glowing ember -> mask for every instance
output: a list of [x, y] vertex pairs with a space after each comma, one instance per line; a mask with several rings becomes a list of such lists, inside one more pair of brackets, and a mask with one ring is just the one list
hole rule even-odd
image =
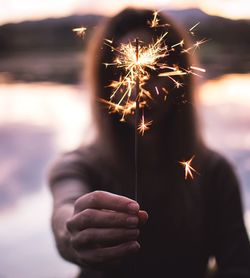
[[[161, 36], [151, 43], [146, 45], [144, 42], [140, 41], [136, 48], [135, 42], [130, 42], [126, 44], [123, 43], [118, 47], [113, 46], [113, 40], [105, 39], [105, 43], [112, 51], [118, 54], [111, 63], [105, 63], [105, 67], [112, 66], [122, 70], [122, 73], [118, 80], [113, 80], [109, 86], [112, 89], [109, 100], [102, 99], [101, 102], [108, 106], [110, 113], [119, 113], [121, 116], [121, 121], [126, 121], [126, 116], [135, 114], [136, 104], [137, 103], [140, 110], [140, 115], [145, 115], [144, 114], [144, 107], [150, 107], [150, 104], [153, 99], [153, 93], [146, 89], [145, 86], [150, 79], [152, 71], [156, 71], [159, 77], [166, 77], [172, 81], [177, 89], [186, 85], [182, 83], [176, 78], [189, 74], [200, 76], [194, 71], [205, 72], [205, 70], [201, 68], [193, 66], [187, 69], [183, 69], [177, 65], [169, 65], [167, 62], [167, 57], [171, 55], [175, 50], [176, 46], [181, 48], [181, 53], [193, 54], [200, 45], [206, 42], [206, 40], [198, 41], [189, 48], [187, 49], [184, 48], [185, 43], [183, 39], [171, 46], [166, 45], [166, 39], [169, 32], [165, 32]], [[154, 11], [152, 20], [147, 22], [151, 28], [156, 28], [166, 26], [169, 24], [162, 25], [158, 16], [158, 12]], [[145, 123], [144, 118], [141, 116], [141, 121], [137, 129], [142, 136], [145, 130], [148, 130], [150, 125], [152, 124], [152, 121]], [[166, 101], [168, 93], [168, 89], [164, 88], [160, 89], [155, 86], [155, 96], [162, 94], [164, 94], [164, 101]], [[200, 24], [198, 23], [188, 30], [194, 35], [193, 30]], [[136, 88], [137, 80], [139, 80], [139, 85], [137, 89]], [[132, 93], [136, 90], [136, 94]], [[144, 126], [146, 123], [146, 129]]]
[[169, 24], [160, 24], [160, 21], [158, 17], [159, 12], [158, 11], [154, 11], [153, 14], [153, 19], [148, 21], [149, 26], [152, 28], [156, 28], [170, 26]]
[[137, 129], [142, 136], [144, 135], [145, 131], [149, 130], [149, 126], [153, 124], [151, 123], [154, 121], [150, 121], [146, 122], [144, 118], [144, 115], [143, 115], [140, 123], [139, 124], [138, 128]]
[[79, 28], [75, 28], [71, 30], [76, 33], [76, 35], [82, 38], [83, 36], [84, 38], [85, 32], [87, 29], [84, 27], [77, 27]]
[[190, 67], [190, 68], [198, 71], [206, 73], [205, 72], [207, 71], [205, 69], [193, 66]]
[[184, 167], [185, 171], [185, 179], [187, 179], [189, 175], [190, 176], [192, 180], [194, 178], [193, 173], [193, 172], [198, 174], [198, 173], [191, 165], [192, 162], [195, 156], [194, 154], [191, 159], [187, 161], [180, 161], [179, 163]]

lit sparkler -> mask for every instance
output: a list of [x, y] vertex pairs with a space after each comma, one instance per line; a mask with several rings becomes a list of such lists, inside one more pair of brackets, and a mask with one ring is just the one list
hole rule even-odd
[[[172, 81], [177, 89], [186, 85], [175, 78], [189, 74], [200, 76], [196, 71], [203, 72], [206, 70], [193, 66], [187, 69], [182, 69], [177, 65], [168, 65], [167, 58], [177, 47], [181, 47], [181, 53], [193, 54], [206, 40], [197, 41], [190, 48], [186, 49], [184, 47], [185, 43], [183, 39], [172, 46], [168, 46], [165, 42], [167, 38], [168, 32], [166, 32], [150, 44], [146, 45], [141, 41], [138, 41], [138, 54], [135, 43], [131, 42], [125, 44], [123, 43], [118, 47], [113, 46], [113, 40], [105, 39], [105, 43], [111, 50], [117, 54], [113, 61], [110, 63], [105, 63], [105, 67], [112, 66], [122, 69], [123, 73], [118, 80], [113, 80], [109, 86], [112, 90], [109, 100], [101, 99], [101, 102], [108, 106], [110, 113], [119, 113], [121, 116], [121, 121], [125, 121], [128, 115], [135, 115], [136, 105], [137, 101], [141, 115], [144, 115], [144, 108], [150, 106], [150, 103], [153, 99], [153, 95], [149, 90], [145, 89], [145, 86], [150, 79], [150, 75], [152, 71], [158, 72], [158, 77], [166, 77]], [[152, 20], [147, 22], [152, 29], [169, 25], [167, 24], [160, 24], [157, 11], [154, 11]], [[160, 90], [164, 95], [164, 100], [167, 99], [168, 90], [165, 88], [159, 89], [155, 86], [156, 96], [160, 95]], [[200, 24], [197, 23], [189, 30], [192, 35], [194, 35], [193, 30]], [[137, 127], [138, 132], [142, 135], [144, 135], [144, 131], [149, 130], [149, 124], [146, 129], [141, 133], [141, 128]], [[137, 80], [139, 80], [138, 92], [135, 95]], [[141, 117], [141, 123], [144, 121]]]
[[[109, 101], [103, 100], [104, 103], [108, 104], [111, 113], [116, 112], [122, 114], [121, 121], [124, 121], [126, 116], [129, 114], [134, 114], [136, 105], [132, 103], [138, 101], [140, 109], [143, 111], [144, 107], [149, 105], [153, 97], [150, 91], [146, 90], [144, 86], [150, 78], [150, 71], [161, 71], [166, 69], [170, 70], [159, 76], [166, 76], [174, 82], [177, 88], [181, 87], [181, 83], [175, 80], [174, 77], [188, 74], [187, 72], [174, 67], [170, 67], [161, 60], [169, 55], [169, 47], [165, 45], [164, 40], [168, 33], [166, 32], [154, 42], [146, 46], [141, 43], [138, 49], [138, 60], [136, 53], [136, 48], [133, 43], [129, 42], [128, 44], [121, 44], [119, 48], [116, 48], [111, 45], [106, 43], [113, 51], [117, 52], [117, 56], [112, 63], [105, 63], [106, 66], [115, 66], [124, 70], [125, 74], [119, 78], [119, 80], [112, 81], [109, 86], [113, 89]], [[137, 79], [139, 79], [139, 91], [136, 98], [132, 95], [135, 88]], [[157, 95], [159, 95], [159, 90], [155, 86]], [[118, 107], [115, 104], [119, 105], [119, 109], [114, 109], [114, 107]], [[142, 136], [145, 132], [141, 132]]]
[[[121, 116], [121, 121], [125, 121], [128, 115], [135, 115], [135, 137], [134, 141], [135, 169], [135, 200], [137, 200], [138, 192], [138, 139], [137, 132], [143, 136], [145, 132], [149, 130], [153, 122], [152, 120], [146, 121], [144, 115], [144, 108], [150, 106], [150, 103], [153, 99], [153, 94], [144, 87], [150, 79], [151, 72], [156, 72], [159, 77], [169, 78], [177, 89], [185, 85], [176, 78], [191, 74], [198, 76], [197, 72], [204, 72], [206, 70], [193, 65], [186, 69], [181, 68], [179, 65], [172, 65], [168, 64], [167, 57], [179, 47], [178, 52], [188, 54], [192, 54], [207, 40], [196, 41], [190, 48], [185, 48], [184, 38], [170, 46], [166, 44], [168, 32], [166, 32], [147, 46], [136, 38], [135, 42], [130, 42], [126, 44], [122, 43], [119, 47], [114, 47], [113, 40], [105, 39], [105, 43], [111, 50], [117, 54], [112, 63], [105, 63], [105, 67], [114, 66], [122, 72], [118, 80], [114, 80], [110, 83], [111, 93], [109, 100], [104, 99], [100, 99], [101, 102], [108, 106], [110, 113], [119, 113]], [[194, 178], [194, 173], [198, 173], [191, 165], [195, 155], [190, 160], [178, 162], [185, 168], [185, 180], [189, 177]], [[167, 26], [161, 25], [157, 11], [153, 13], [153, 19], [147, 23], [152, 28]], [[156, 96], [160, 96], [160, 92], [164, 94], [164, 100], [165, 102], [170, 91], [164, 87], [160, 89], [155, 85]], [[200, 24], [198, 23], [190, 28], [189, 32], [194, 36], [193, 30]], [[138, 119], [140, 110], [141, 112], [141, 120]]]
[[184, 167], [185, 171], [185, 179], [189, 178], [188, 177], [189, 175], [192, 180], [194, 177], [193, 173], [199, 174], [198, 173], [191, 165], [192, 162], [195, 156], [194, 154], [191, 159], [187, 161], [180, 161], [179, 163]]
[[[109, 102], [110, 112], [118, 112], [122, 115], [121, 120], [124, 121], [127, 114], [134, 114], [136, 106], [135, 104], [137, 100], [138, 102], [139, 109], [142, 109], [149, 104], [149, 101], [153, 99], [151, 93], [143, 87], [150, 78], [150, 70], [156, 71], [164, 66], [160, 61], [160, 60], [168, 55], [168, 50], [163, 41], [167, 34], [166, 32], [154, 42], [148, 46], [138, 45], [138, 53], [135, 45], [130, 42], [127, 44], [121, 44], [119, 48], [116, 48], [109, 44], [108, 45], [112, 50], [117, 52], [118, 54], [114, 61], [110, 64], [106, 63], [105, 66], [115, 66], [124, 70], [125, 74], [120, 77], [118, 81], [112, 81], [109, 86], [113, 89]], [[133, 96], [133, 90], [135, 90], [137, 79], [139, 79], [139, 91], [136, 96]], [[116, 103], [120, 107], [119, 111], [112, 109], [116, 106], [110, 103]]]

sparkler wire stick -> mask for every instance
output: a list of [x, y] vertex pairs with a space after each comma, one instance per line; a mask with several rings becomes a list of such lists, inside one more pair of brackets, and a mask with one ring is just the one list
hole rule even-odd
[[[135, 175], [135, 199], [137, 202], [138, 198], [138, 134], [137, 129], [139, 118], [139, 96], [140, 84], [139, 75], [140, 73], [138, 68], [137, 73], [136, 83], [135, 92], [135, 100], [136, 104], [135, 111], [135, 118], [134, 137], [134, 151]], [[136, 45], [136, 60], [138, 63], [139, 57], [139, 42], [138, 37], [135, 41]]]

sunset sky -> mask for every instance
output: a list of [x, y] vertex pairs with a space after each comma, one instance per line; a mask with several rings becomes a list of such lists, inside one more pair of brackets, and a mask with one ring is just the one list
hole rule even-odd
[[123, 8], [127, 6], [137, 6], [150, 7], [156, 9], [167, 8], [171, 9], [194, 8], [200, 8], [209, 14], [213, 14], [231, 18], [233, 19], [246, 18], [250, 19], [250, 0], [145, 0], [141, 1], [129, 0], [110, 0], [106, 1], [102, 0], [39, 0], [36, 1], [32, 0], [0, 0], [1, 7], [0, 12], [0, 24], [3, 24], [7, 22], [16, 22], [28, 19], [39, 19], [47, 17], [58, 17], [78, 13], [84, 14], [85, 13], [95, 13], [111, 15]]

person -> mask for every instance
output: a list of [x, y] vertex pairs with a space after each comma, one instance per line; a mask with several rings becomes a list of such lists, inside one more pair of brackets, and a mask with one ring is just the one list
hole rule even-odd
[[[80, 267], [81, 273], [79, 277], [92, 278], [143, 277], [198, 278], [205, 277], [209, 258], [215, 256], [217, 265], [217, 275], [221, 278], [250, 278], [250, 246], [243, 220], [242, 206], [238, 181], [231, 166], [225, 158], [205, 146], [199, 132], [195, 107], [195, 78], [191, 75], [179, 77], [184, 86], [177, 88], [166, 78], [156, 78], [153, 73], [148, 85], [149, 90], [155, 86], [167, 86], [169, 93], [166, 101], [156, 101], [145, 113], [153, 118], [154, 123], [150, 130], [138, 139], [138, 201], [134, 197], [134, 129], [133, 120], [129, 119], [124, 123], [119, 122], [119, 116], [115, 113], [110, 114], [104, 106], [95, 100], [99, 98], [108, 98], [111, 92], [110, 81], [119, 78], [120, 71], [111, 67], [106, 68], [104, 64], [113, 60], [115, 53], [104, 43], [106, 38], [111, 39], [118, 45], [136, 37], [147, 42], [167, 31], [166, 45], [172, 45], [184, 39], [186, 49], [190, 46], [190, 39], [187, 33], [170, 18], [160, 13], [159, 18], [162, 26], [158, 28], [150, 28], [147, 24], [152, 18], [152, 11], [148, 10], [126, 9], [100, 25], [90, 43], [88, 55], [88, 80], [93, 101], [94, 117], [98, 132], [95, 140], [90, 146], [81, 146], [75, 150], [64, 154], [55, 162], [49, 174], [49, 182], [54, 202], [52, 221], [52, 226], [57, 247], [62, 257]], [[193, 57], [176, 46], [176, 51], [167, 57], [168, 65], [173, 66], [177, 64], [182, 68], [187, 68], [193, 64]], [[193, 157], [192, 165], [198, 172], [193, 179], [184, 179], [182, 166], [178, 162]]]

